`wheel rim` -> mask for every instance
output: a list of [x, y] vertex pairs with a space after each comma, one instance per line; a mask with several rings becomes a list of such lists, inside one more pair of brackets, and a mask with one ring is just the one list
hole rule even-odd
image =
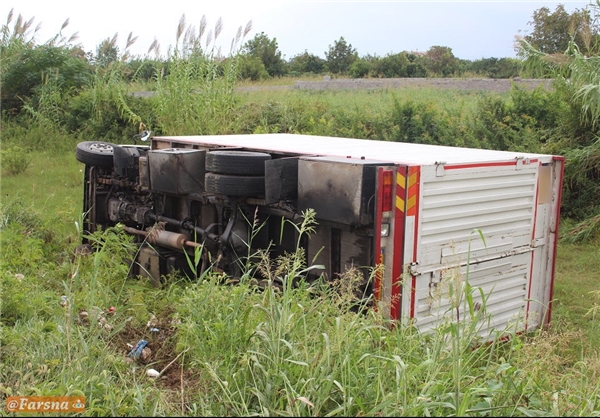
[[113, 152], [113, 148], [111, 145], [104, 143], [94, 143], [90, 145], [90, 149], [101, 153], [109, 153]]

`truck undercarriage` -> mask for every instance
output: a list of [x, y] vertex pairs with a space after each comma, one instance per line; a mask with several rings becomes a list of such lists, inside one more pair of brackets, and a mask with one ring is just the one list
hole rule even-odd
[[[84, 230], [89, 233], [119, 224], [134, 237], [139, 248], [131, 274], [147, 277], [158, 284], [166, 274], [179, 270], [191, 277], [199, 276], [209, 269], [222, 272], [235, 279], [246, 273], [254, 255], [266, 252], [271, 261], [302, 248], [307, 266], [321, 265], [308, 273], [309, 280], [322, 275], [328, 279], [334, 279], [346, 269], [359, 268], [363, 277], [360, 293], [370, 293], [369, 279], [374, 260], [373, 250], [374, 220], [375, 170], [378, 163], [357, 159], [342, 159], [261, 152], [253, 150], [225, 147], [184, 147], [156, 149], [143, 145], [121, 145], [91, 141], [77, 144], [76, 159], [85, 164], [84, 199]], [[316, 224], [310, 236], [298, 233], [306, 212], [316, 210]], [[255, 279], [264, 279], [255, 271]]]

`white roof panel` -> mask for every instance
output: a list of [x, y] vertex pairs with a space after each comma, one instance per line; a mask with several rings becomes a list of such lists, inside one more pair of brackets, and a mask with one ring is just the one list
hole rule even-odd
[[159, 140], [163, 139], [175, 142], [224, 147], [240, 147], [253, 150], [308, 155], [350, 157], [389, 161], [397, 164], [414, 165], [434, 165], [439, 162], [444, 162], [448, 164], [461, 164], [506, 161], [512, 161], [518, 158], [535, 158], [547, 161], [552, 159], [552, 155], [478, 149], [374, 140], [292, 134], [246, 134], [244, 135], [212, 135], [190, 136], [174, 136], [154, 137]]

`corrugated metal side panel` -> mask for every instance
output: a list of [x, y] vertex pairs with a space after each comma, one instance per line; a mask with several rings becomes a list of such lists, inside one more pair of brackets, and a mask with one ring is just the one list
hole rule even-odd
[[423, 264], [439, 262], [439, 258], [432, 260], [427, 259], [427, 252], [438, 254], [442, 247], [476, 238], [471, 232], [475, 229], [481, 229], [486, 239], [497, 236], [512, 237], [514, 246], [530, 244], [530, 239], [535, 193], [537, 166], [532, 165], [529, 169], [517, 170], [513, 167], [492, 167], [485, 171], [462, 170], [442, 177], [424, 176], [422, 181], [420, 242], [424, 252], [421, 252], [419, 262]]
[[[530, 256], [529, 252], [510, 257], [493, 260], [469, 266], [468, 283], [474, 288], [473, 297], [474, 302], [483, 308], [483, 301], [477, 288], [481, 288], [488, 299], [485, 305], [485, 313], [490, 316], [491, 321], [482, 323], [480, 330], [481, 335], [487, 335], [493, 330], [501, 330], [514, 327], [522, 330], [525, 324], [524, 320], [526, 289]], [[459, 268], [449, 269], [442, 273], [440, 278], [434, 278], [432, 274], [421, 275], [418, 279], [423, 285], [419, 286], [416, 295], [416, 304], [415, 315], [420, 331], [426, 331], [434, 327], [441, 321], [452, 319], [455, 315], [453, 303], [448, 297], [450, 283], [463, 282], [467, 276], [466, 266]], [[462, 319], [466, 319], [464, 296], [461, 300], [459, 311]]]
[[[424, 167], [421, 176], [420, 219], [417, 258], [417, 265], [412, 267], [416, 277], [416, 286], [414, 319], [421, 330], [432, 326], [437, 317], [448, 310], [450, 305], [441, 298], [441, 305], [434, 309], [431, 300], [432, 288], [442, 288], [452, 275], [448, 273], [460, 266], [463, 281], [467, 260], [470, 264], [469, 282], [473, 286], [481, 286], [486, 293], [491, 294], [487, 303], [486, 312], [492, 315], [492, 327], [501, 328], [524, 315], [527, 281], [531, 259], [530, 251], [532, 227], [534, 215], [537, 174], [537, 164], [526, 165], [486, 166], [444, 171], [442, 176], [434, 167]], [[484, 245], [479, 234], [476, 230], [481, 231], [485, 240]]]

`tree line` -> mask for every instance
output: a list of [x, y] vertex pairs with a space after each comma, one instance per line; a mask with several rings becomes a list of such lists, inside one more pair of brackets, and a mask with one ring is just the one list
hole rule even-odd
[[[323, 58], [307, 50], [287, 60], [283, 58], [276, 38], [260, 32], [243, 44], [237, 51], [237, 74], [239, 78], [256, 81], [276, 77], [326, 74], [356, 78], [433, 77], [457, 77], [514, 78], [541, 74], [528, 72], [523, 66], [523, 55], [516, 58], [493, 57], [470, 61], [456, 57], [449, 46], [433, 45], [426, 52], [404, 51], [383, 56], [368, 54], [360, 56], [357, 50], [342, 36], [330, 45]], [[156, 66], [161, 66], [163, 73], [169, 73], [170, 60], [158, 58], [159, 47], [154, 43], [150, 49], [157, 53], [156, 58], [132, 56], [126, 51], [137, 39], [130, 34], [123, 51], [117, 46], [117, 35], [100, 42], [95, 52], [86, 52], [61, 32], [68, 26], [68, 19], [57, 36], [38, 46], [34, 41], [33, 18], [25, 21], [20, 14], [11, 27], [12, 10], [2, 30], [1, 56], [2, 84], [2, 109], [12, 111], [20, 109], [23, 103], [40, 89], [45, 77], [55, 74], [64, 90], [82, 88], [94, 74], [109, 67], [111, 63], [121, 60], [123, 81], [146, 81], [154, 79]], [[519, 43], [524, 41], [542, 53], [551, 55], [565, 53], [572, 38], [584, 54], [595, 55], [600, 31], [588, 9], [577, 9], [569, 14], [560, 3], [553, 12], [545, 6], [535, 11], [529, 24], [533, 29], [525, 36], [516, 35], [516, 50], [520, 52]], [[177, 35], [192, 45], [190, 54], [207, 54], [206, 47], [202, 48], [198, 42], [207, 27], [204, 18], [199, 33], [196, 37], [188, 31]], [[209, 34], [216, 40], [222, 27], [221, 20]], [[216, 60], [224, 63], [229, 58], [214, 53]], [[251, 21], [244, 31], [244, 35], [251, 30]]]
[[[358, 52], [343, 36], [333, 42], [325, 53], [325, 59], [306, 50], [286, 61], [278, 49], [277, 39], [269, 37], [262, 31], [246, 43], [243, 51], [244, 57], [241, 72], [243, 78], [254, 80], [287, 75], [322, 74], [344, 75], [354, 78], [431, 77], [454, 77], [468, 75], [492, 78], [511, 78], [519, 76], [522, 70], [520, 59], [501, 57], [484, 58], [477, 60], [467, 60], [456, 57], [449, 46], [432, 45], [426, 52], [404, 51], [380, 56], [369, 54], [359, 56]], [[569, 14], [561, 3], [552, 11], [545, 6], [535, 11], [529, 24], [532, 28], [531, 32], [524, 36], [516, 36], [516, 48], [518, 52], [520, 40], [524, 40], [544, 54], [563, 54], [569, 46], [569, 42], [572, 38], [584, 53], [593, 54], [598, 52], [594, 45], [598, 46], [599, 29], [589, 11], [585, 9], [577, 9]]]
[[325, 59], [307, 51], [297, 55], [285, 62], [276, 48], [276, 38], [270, 40], [263, 32], [247, 44], [241, 70], [242, 77], [253, 81], [287, 75], [294, 76], [330, 74], [334, 76], [345, 76], [353, 78], [439, 77], [447, 77], [462, 76], [466, 74], [488, 78], [509, 78], [518, 77], [520, 70], [520, 60], [513, 58], [485, 58], [473, 61], [456, 58], [449, 46], [432, 46], [426, 52], [404, 51], [381, 56], [370, 54], [359, 56], [358, 52], [343, 36], [334, 42], [325, 53]]

